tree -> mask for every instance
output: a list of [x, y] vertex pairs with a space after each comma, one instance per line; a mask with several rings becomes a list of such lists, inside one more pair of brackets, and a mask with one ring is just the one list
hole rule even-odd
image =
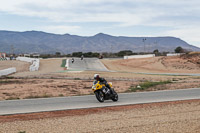
[[157, 49], [152, 52], [155, 54], [159, 53], [159, 50]]
[[56, 52], [55, 54], [58, 58], [61, 54], [60, 52]]
[[71, 54], [73, 55], [71, 56], [76, 57], [80, 57], [84, 54], [81, 52], [75, 52]]
[[178, 46], [175, 50], [175, 53], [183, 53], [184, 51], [184, 49], [183, 48], [179, 46], [179, 48]]
[[155, 56], [160, 56], [162, 54], [160, 54], [158, 49], [155, 49], [153, 52], [154, 55], [155, 53]]
[[117, 55], [121, 57], [127, 55], [132, 55], [133, 54], [131, 50], [124, 50], [117, 53]]

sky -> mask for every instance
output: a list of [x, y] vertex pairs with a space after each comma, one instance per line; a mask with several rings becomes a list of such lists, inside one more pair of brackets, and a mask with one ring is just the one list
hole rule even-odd
[[103, 33], [115, 36], [145, 37], [171, 36], [179, 38], [194, 46], [200, 47], [200, 0], [0, 0], [0, 30], [17, 31], [33, 31], [31, 30], [41, 31], [58, 34], [68, 34], [84, 36], [92, 36], [98, 33]]

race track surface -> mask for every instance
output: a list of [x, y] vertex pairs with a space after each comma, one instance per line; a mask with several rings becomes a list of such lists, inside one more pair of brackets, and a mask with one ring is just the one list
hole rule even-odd
[[67, 62], [67, 68], [70, 70], [85, 71], [83, 70], [96, 71], [108, 71], [108, 70], [100, 60], [96, 58], [85, 58], [82, 60], [79, 58], [74, 58], [74, 62], [72, 64], [72, 59], [68, 59]]
[[37, 112], [54, 111], [61, 110], [78, 109], [89, 108], [104, 107], [111, 106], [128, 105], [135, 104], [148, 103], [159, 102], [172, 101], [183, 100], [196, 99], [200, 99], [200, 88], [192, 88], [192, 89], [170, 90], [159, 91], [149, 92], [126, 93], [123, 93], [119, 94], [119, 100], [118, 102], [114, 102], [110, 100], [106, 101], [103, 103], [99, 103], [96, 99], [94, 95], [82, 96], [65, 97], [49, 98], [30, 99], [20, 100], [0, 101], [0, 115], [8, 115], [12, 114], [29, 113]]

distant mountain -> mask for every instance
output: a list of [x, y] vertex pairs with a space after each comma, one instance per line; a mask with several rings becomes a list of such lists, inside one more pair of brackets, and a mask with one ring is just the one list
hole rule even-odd
[[[10, 31], [0, 31], [0, 52], [4, 52], [11, 53], [14, 51], [14, 53], [51, 53], [60, 52], [64, 54], [75, 52], [117, 52], [123, 50], [131, 50], [134, 52], [151, 52], [156, 49], [162, 52], [174, 52], [175, 47], [181, 46], [182, 48], [194, 51], [200, 51], [200, 48], [190, 45], [186, 42], [178, 38], [172, 37], [134, 37], [113, 36], [101, 33], [97, 34], [93, 36], [86, 37], [74, 35], [66, 34], [61, 35], [59, 34], [54, 34], [37, 31], [16, 32]], [[144, 41], [142, 40], [145, 38], [147, 39]]]

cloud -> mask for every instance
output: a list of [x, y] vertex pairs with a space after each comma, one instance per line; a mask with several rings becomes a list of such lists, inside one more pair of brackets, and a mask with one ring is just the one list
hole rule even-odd
[[185, 38], [183, 39], [188, 42], [193, 42], [197, 44], [199, 43], [200, 27], [190, 26], [186, 27], [182, 27], [172, 30], [170, 30], [164, 33], [164, 35], [168, 35], [177, 37], [181, 38]]
[[[74, 24], [81, 23], [112, 23], [112, 27], [118, 28], [139, 26], [162, 27], [168, 27], [161, 33], [164, 35], [168, 35], [187, 38], [189, 40], [198, 41], [198, 38], [196, 36], [200, 33], [195, 29], [199, 26], [200, 16], [199, 18], [200, 10], [200, 0], [150, 0], [88, 0], [27, 0], [0, 0], [1, 4], [0, 9], [0, 13], [4, 13], [11, 14], [28, 17], [32, 17], [41, 18], [52, 23], [51, 25], [41, 29], [42, 30], [59, 33], [73, 32], [80, 31], [82, 27]], [[74, 26], [66, 25], [73, 22]], [[188, 25], [194, 25], [191, 27], [187, 28]], [[190, 36], [193, 34], [194, 36]], [[57, 25], [60, 24], [60, 26]]]
[[[163, 17], [172, 15], [177, 16], [186, 15], [191, 13], [191, 11], [195, 10], [200, 12], [199, 6], [194, 3], [200, 3], [196, 0], [191, 0], [190, 2], [183, 0], [175, 0], [177, 1], [169, 0], [161, 0], [163, 1], [157, 0], [152, 1], [146, 0], [55, 0], [57, 1], [47, 0], [7, 0], [1, 2], [0, 11], [25, 16], [45, 18], [51, 21], [60, 22], [121, 22], [121, 26], [131, 26], [141, 24], [145, 25], [147, 24], [156, 18], [163, 16]], [[159, 19], [156, 20], [159, 21]]]

